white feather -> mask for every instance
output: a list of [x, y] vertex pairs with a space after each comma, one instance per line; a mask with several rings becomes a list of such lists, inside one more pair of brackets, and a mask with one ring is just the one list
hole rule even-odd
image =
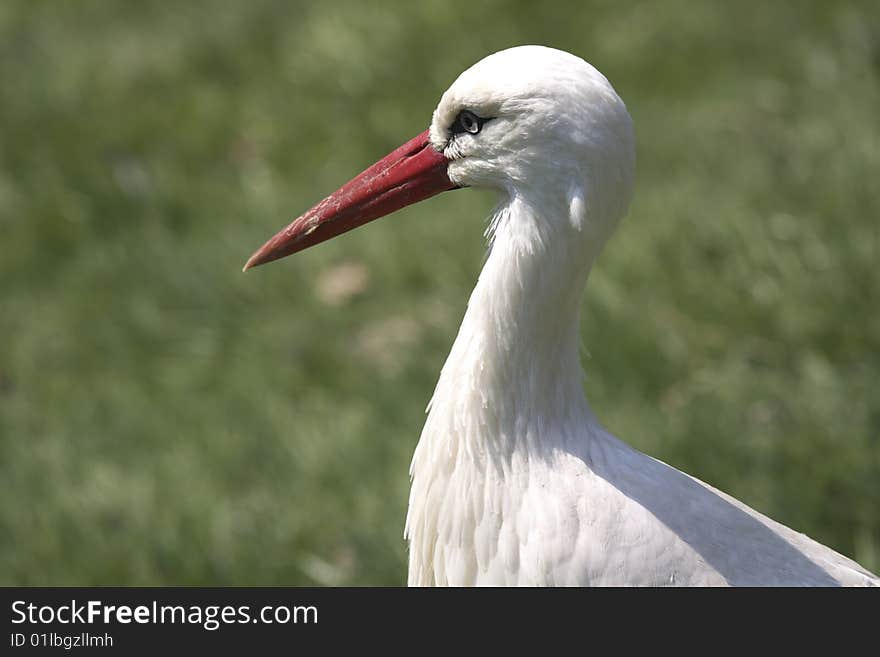
[[[879, 580], [854, 562], [765, 516], [706, 484], [629, 447], [599, 426], [584, 397], [579, 352], [579, 319], [582, 294], [592, 264], [630, 202], [634, 177], [634, 138], [629, 113], [607, 80], [584, 60], [556, 50], [528, 45], [493, 54], [463, 73], [442, 97], [431, 124], [432, 143], [450, 158], [449, 175], [457, 184], [497, 189], [501, 199], [489, 229], [490, 251], [431, 401], [428, 416], [411, 465], [412, 485], [405, 533], [410, 543], [410, 585], [868, 585]], [[479, 135], [451, 135], [450, 125], [463, 108], [489, 119]]]

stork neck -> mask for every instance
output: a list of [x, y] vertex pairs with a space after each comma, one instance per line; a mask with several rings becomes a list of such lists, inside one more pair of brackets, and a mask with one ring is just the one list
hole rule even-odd
[[584, 254], [569, 222], [568, 208], [542, 203], [540, 213], [526, 197], [517, 196], [499, 210], [493, 221], [490, 252], [469, 303], [464, 324], [475, 324], [471, 328], [486, 333], [486, 346], [498, 349], [510, 359], [521, 361], [532, 369], [538, 366], [535, 358], [557, 353], [561, 348], [577, 348], [581, 298], [593, 259], [591, 254]]
[[590, 413], [582, 389], [583, 374], [579, 357], [579, 319], [581, 298], [593, 258], [592, 254], [584, 254], [580, 235], [575, 236], [567, 216], [547, 216], [551, 212], [568, 212], [568, 208], [543, 205], [540, 216], [526, 198], [517, 197], [500, 209], [494, 221], [491, 249], [472, 295], [459, 333], [440, 379], [435, 399], [454, 404], [452, 408], [431, 410], [465, 419], [465, 441], [475, 442], [506, 441], [501, 453], [508, 453], [520, 446], [535, 448], [535, 444], [567, 432], [551, 430], [558, 425], [581, 426]]
[[589, 268], [572, 262], [569, 246], [554, 226], [555, 222], [537, 214], [525, 201], [517, 199], [500, 210], [494, 221], [491, 248], [476, 286], [471, 296], [462, 326], [462, 333], [470, 332], [470, 339], [478, 339], [486, 355], [498, 356], [492, 363], [525, 366], [531, 372], [541, 372], [542, 358], [557, 355], [561, 349], [577, 349], [578, 321], [581, 297]]

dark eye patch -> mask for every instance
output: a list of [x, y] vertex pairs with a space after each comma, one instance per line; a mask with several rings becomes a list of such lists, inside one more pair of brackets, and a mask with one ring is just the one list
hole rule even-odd
[[476, 135], [480, 132], [484, 124], [491, 119], [481, 117], [469, 110], [461, 110], [453, 122], [450, 129], [453, 135], [465, 133]]

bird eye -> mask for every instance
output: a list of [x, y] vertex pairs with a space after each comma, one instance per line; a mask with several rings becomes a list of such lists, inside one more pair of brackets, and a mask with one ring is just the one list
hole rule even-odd
[[458, 115], [454, 121], [451, 129], [453, 134], [460, 134], [466, 132], [471, 134], [475, 134], [479, 133], [483, 125], [487, 119], [482, 118], [468, 110], [462, 110]]

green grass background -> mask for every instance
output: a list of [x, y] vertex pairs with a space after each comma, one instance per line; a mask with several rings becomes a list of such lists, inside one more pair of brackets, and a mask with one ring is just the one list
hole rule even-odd
[[[876, 2], [452, 2], [49, 2], [5, 0], [0, 12], [0, 584], [403, 584], [407, 552], [402, 537], [411, 457], [426, 406], [481, 264], [483, 227], [494, 198], [473, 190], [444, 195], [287, 260], [243, 275], [239, 269], [253, 250], [295, 215], [428, 124], [435, 102], [459, 72], [490, 52], [528, 42], [574, 51], [604, 71], [628, 105], [637, 129], [639, 171], [635, 203], [592, 274], [583, 319], [588, 398], [609, 428], [635, 446], [721, 488], [874, 569], [880, 569], [880, 9]], [[320, 290], [342, 267], [361, 271], [361, 290], [331, 304]]]

